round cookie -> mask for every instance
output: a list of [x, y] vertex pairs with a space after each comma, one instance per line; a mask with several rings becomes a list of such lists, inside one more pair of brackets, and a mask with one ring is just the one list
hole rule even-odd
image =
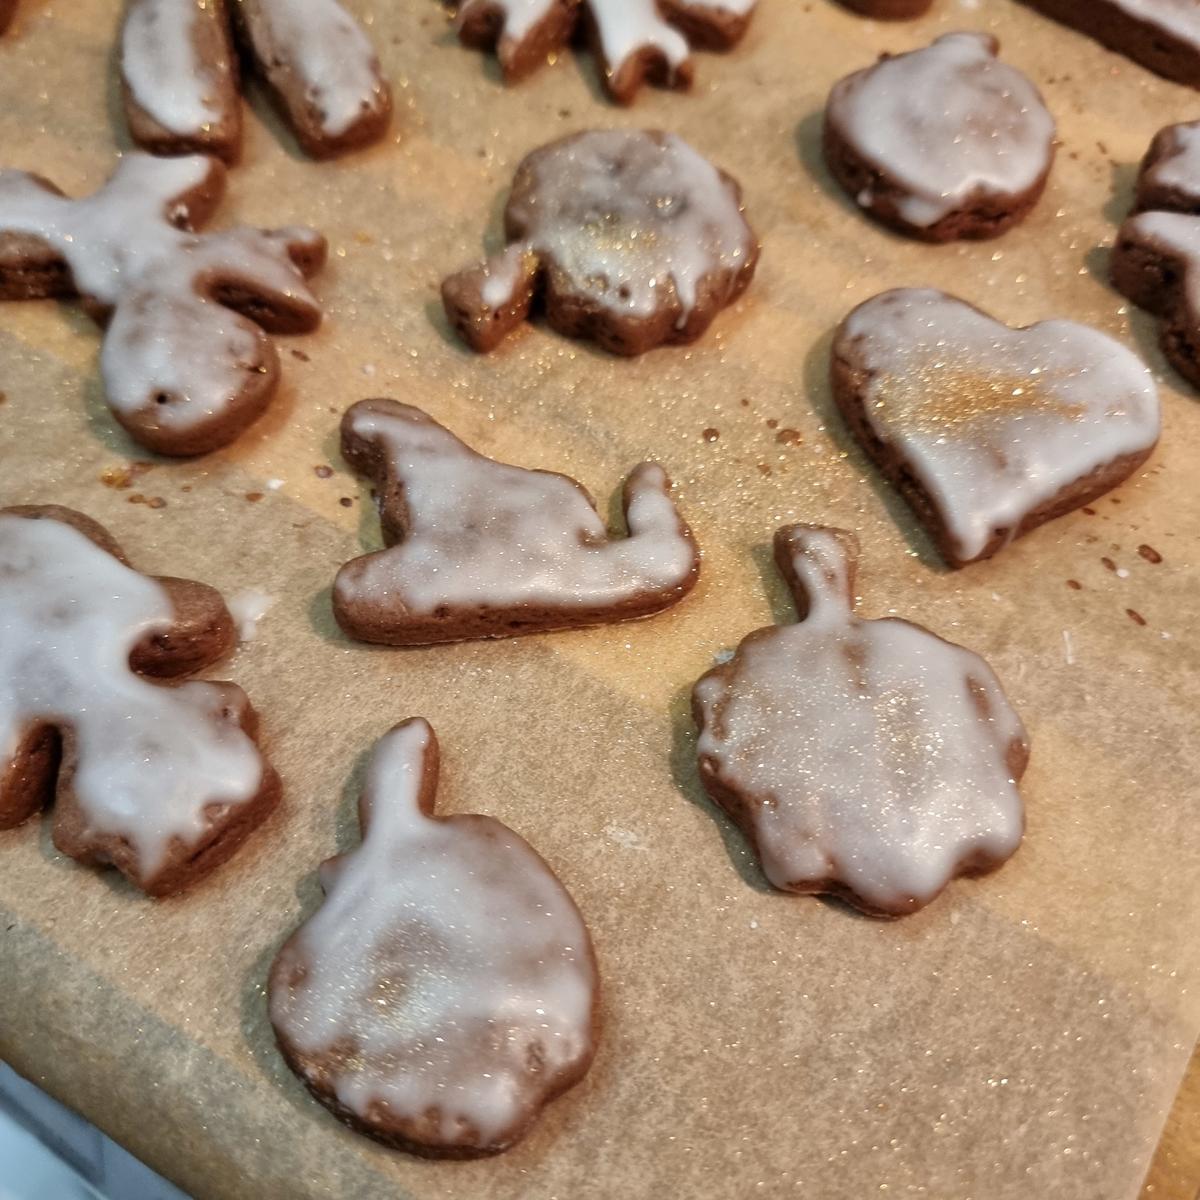
[[294, 227], [270, 231], [241, 227], [215, 232], [195, 232], [214, 212], [224, 190], [225, 170], [218, 159], [202, 156], [163, 160], [137, 152], [125, 154], [107, 184], [87, 198], [69, 199], [40, 176], [0, 169], [0, 301], [75, 296], [104, 329], [100, 366], [106, 401], [117, 420], [142, 446], [166, 455], [196, 455], [230, 443], [265, 410], [279, 382], [279, 357], [266, 332], [305, 333], [318, 327], [322, 313], [305, 280], [325, 262], [325, 240], [312, 229]]
[[538, 854], [514, 832], [492, 818], [478, 815], [434, 816], [438, 768], [438, 743], [428, 722], [413, 718], [394, 727], [374, 749], [358, 808], [364, 839], [358, 848], [323, 864], [319, 875], [326, 899], [279, 951], [267, 983], [270, 1018], [284, 1057], [321, 1103], [353, 1128], [393, 1147], [430, 1157], [467, 1158], [497, 1153], [521, 1139], [546, 1104], [584, 1077], [595, 1053], [599, 975], [588, 931], [570, 895]]
[[739, 185], [675, 135], [653, 131], [611, 130], [577, 133], [534, 151], [519, 164], [504, 215], [508, 248], [485, 263], [450, 276], [442, 286], [443, 303], [450, 322], [475, 351], [489, 351], [528, 316], [535, 301], [542, 303], [549, 325], [568, 336], [590, 338], [615, 354], [636, 355], [664, 343], [687, 343], [700, 337], [721, 309], [733, 303], [750, 284], [760, 247], [744, 218]]
[[1045, 321], [1015, 331], [959, 299], [930, 289], [897, 289], [872, 298], [855, 309], [837, 329], [832, 347], [831, 380], [834, 398], [857, 439], [927, 527], [949, 565], [958, 567], [988, 557], [1041, 523], [1081, 507], [1126, 479], [1148, 458], [1160, 434], [1160, 411], [1156, 385], [1143, 363], [1121, 343], [1087, 326], [1064, 320]]
[[997, 237], [1025, 217], [1042, 195], [1055, 154], [1055, 123], [1036, 88], [1024, 75], [998, 60], [996, 39], [976, 32], [944, 35], [924, 49], [889, 57], [840, 81], [831, 91], [826, 110], [823, 135], [825, 164], [855, 204], [892, 229], [930, 242]]
[[705, 788], [753, 842], [769, 882], [785, 892], [836, 894], [870, 915], [901, 916], [929, 904], [955, 876], [992, 871], [1015, 853], [1024, 831], [1023, 807], [1017, 786], [1029, 758], [1025, 731], [991, 670], [980, 657], [904, 620], [864, 620], [853, 613], [857, 541], [843, 530], [788, 525], [775, 535], [775, 562], [794, 593], [799, 623], [756, 630], [742, 641], [732, 659], [701, 677], [693, 693], [700, 775]]
[[354, 559], [339, 570], [333, 589], [333, 613], [343, 629], [356, 640], [394, 645], [424, 645], [477, 638], [504, 637], [628, 620], [658, 613], [687, 596], [699, 576], [699, 555], [693, 537], [674, 506], [666, 473], [657, 465], [643, 462], [630, 474], [622, 497], [628, 536], [611, 538], [586, 491], [568, 476], [498, 463], [476, 452], [420, 410], [388, 399], [360, 401], [348, 410], [342, 421], [342, 451], [350, 465], [375, 481], [387, 549]]
[[0, 748], [0, 830], [19, 825], [53, 800], [53, 841], [58, 850], [86, 864], [112, 864], [144, 892], [157, 897], [184, 889], [230, 856], [279, 801], [279, 780], [256, 745], [257, 718], [244, 693], [233, 684], [195, 681], [165, 687], [143, 678], [179, 679], [222, 658], [234, 643], [233, 622], [216, 591], [193, 581], [145, 577], [128, 566], [118, 546], [101, 526], [71, 509], [43, 506], [0, 509]]

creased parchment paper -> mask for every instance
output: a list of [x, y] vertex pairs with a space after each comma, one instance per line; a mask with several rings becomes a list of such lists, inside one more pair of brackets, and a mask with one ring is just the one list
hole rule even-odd
[[[490, 59], [458, 48], [436, 0], [351, 0], [368, 19], [400, 101], [395, 140], [340, 164], [304, 162], [255, 95], [245, 155], [215, 224], [312, 222], [330, 236], [331, 265], [315, 283], [329, 316], [319, 335], [282, 342], [286, 382], [269, 415], [231, 449], [192, 463], [157, 463], [120, 489], [100, 477], [144, 456], [122, 436], [100, 401], [97, 330], [73, 305], [14, 303], [0, 307], [0, 501], [70, 503], [106, 523], [140, 567], [273, 598], [256, 634], [219, 673], [249, 691], [286, 789], [284, 808], [204, 887], [157, 905], [56, 854], [37, 821], [0, 837], [0, 1054], [201, 1199], [740, 1197], [1128, 1200], [1136, 1196], [1200, 1024], [1200, 830], [1195, 815], [1200, 403], [1162, 364], [1152, 322], [1106, 286], [1106, 246], [1128, 204], [1134, 165], [1160, 125], [1197, 115], [1197, 98], [1004, 0], [977, 5], [941, 0], [930, 19], [893, 27], [863, 22], [822, 1], [766, 0], [743, 46], [729, 57], [701, 56], [693, 96], [647, 92], [631, 111], [604, 102], [587, 58], [568, 55], [523, 86], [505, 90]], [[276, 946], [317, 901], [316, 863], [357, 839], [352, 806], [364, 753], [393, 721], [426, 715], [443, 743], [442, 811], [486, 811], [531, 839], [573, 892], [594, 933], [604, 979], [604, 1035], [595, 1068], [514, 1151], [490, 1162], [430, 1164], [389, 1152], [342, 1129], [293, 1079], [274, 1050], [261, 988]], [[742, 841], [700, 796], [687, 703], [691, 682], [748, 630], [791, 614], [765, 549], [776, 526], [792, 519], [848, 525], [862, 535], [861, 612], [906, 614], [989, 658], [1033, 733], [1026, 845], [997, 876], [958, 883], [926, 911], [895, 924], [861, 919], [841, 906], [769, 892]], [[852, 305], [889, 286], [945, 287], [1015, 325], [1057, 315], [1086, 320], [1134, 344], [1164, 378], [1165, 436], [1147, 470], [1113, 496], [1035, 533], [988, 563], [951, 575], [836, 422], [825, 382], [831, 330]], [[331, 622], [328, 588], [337, 565], [379, 539], [366, 490], [337, 457], [336, 420], [353, 400], [387, 394], [420, 405], [487, 454], [573, 474], [606, 501], [633, 464], [650, 456], [667, 466], [706, 555], [698, 593], [651, 622], [526, 640], [403, 652], [349, 645]], [[449, 336], [436, 299], [439, 278], [497, 244], [500, 210], [514, 164], [531, 147], [572, 130], [620, 123], [674, 129], [741, 180], [765, 252], [753, 288], [700, 345], [622, 362], [534, 327], [489, 358], [474, 357]], [[1059, 121], [1062, 148], [1045, 198], [1027, 223], [998, 242], [936, 248], [902, 242], [867, 223], [833, 190], [818, 158], [819, 111], [831, 82], [876, 56], [962, 27], [990, 29], [1043, 90]], [[14, 33], [0, 45], [0, 161], [44, 174], [75, 195], [100, 185], [125, 141], [112, 64], [118, 0], [24, 0]]]

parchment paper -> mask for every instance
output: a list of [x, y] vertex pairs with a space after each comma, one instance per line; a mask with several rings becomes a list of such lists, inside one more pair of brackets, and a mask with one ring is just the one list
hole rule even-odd
[[[727, 58], [701, 55], [693, 96], [648, 92], [627, 112], [600, 98], [590, 61], [569, 54], [522, 87], [504, 89], [490, 60], [457, 47], [436, 0], [352, 1], [372, 27], [400, 103], [395, 141], [337, 165], [304, 162], [259, 101], [219, 224], [312, 222], [330, 236], [331, 266], [316, 282], [329, 316], [320, 334], [283, 343], [286, 382], [268, 417], [230, 449], [193, 463], [156, 464], [123, 490], [102, 483], [104, 471], [142, 459], [101, 404], [95, 327], [72, 305], [17, 303], [0, 306], [0, 501], [70, 503], [106, 523], [140, 567], [274, 597], [256, 637], [217, 673], [247, 688], [286, 786], [285, 806], [212, 881], [180, 900], [157, 904], [56, 854], [37, 821], [0, 837], [0, 1054], [199, 1198], [771, 1197], [859, 1200], [878, 1195], [1123, 1200], [1135, 1196], [1200, 1024], [1200, 846], [1195, 785], [1200, 403], [1162, 363], [1151, 321], [1105, 285], [1106, 245], [1128, 205], [1133, 166], [1160, 125], [1197, 115], [1197, 98], [1006, 1], [937, 4], [938, 16], [893, 28], [859, 21], [824, 1], [766, 0], [743, 46]], [[442, 810], [489, 812], [532, 840], [574, 893], [594, 933], [604, 977], [604, 1039], [594, 1068], [517, 1149], [494, 1161], [432, 1165], [384, 1150], [344, 1130], [304, 1092], [274, 1051], [261, 988], [276, 946], [317, 901], [316, 863], [357, 838], [352, 809], [363, 754], [393, 721], [426, 715], [444, 746]], [[791, 616], [765, 550], [775, 527], [788, 520], [835, 522], [862, 535], [861, 611], [902, 613], [984, 654], [996, 668], [1033, 734], [1026, 845], [997, 876], [958, 883], [925, 912], [895, 924], [865, 920], [834, 904], [769, 892], [740, 839], [700, 796], [686, 701], [691, 682], [751, 628]], [[825, 382], [830, 331], [851, 306], [884, 287], [943, 286], [1014, 324], [1059, 315], [1088, 321], [1134, 344], [1164, 378], [1165, 436], [1147, 471], [1111, 497], [1035, 533], [988, 563], [951, 575], [836, 423]], [[666, 464], [706, 555], [700, 590], [674, 612], [646, 623], [500, 643], [400, 652], [349, 645], [331, 623], [328, 588], [337, 565], [379, 539], [366, 492], [336, 455], [336, 419], [353, 400], [382, 393], [419, 404], [489, 455], [572, 473], [602, 498], [644, 457]], [[439, 278], [494, 246], [511, 169], [526, 150], [570, 130], [620, 124], [673, 128], [741, 180], [765, 251], [755, 285], [700, 345], [621, 362], [536, 327], [488, 358], [471, 356], [448, 334], [436, 300]], [[903, 242], [866, 223], [833, 189], [818, 159], [819, 112], [830, 83], [885, 48], [906, 49], [958, 27], [989, 28], [1046, 92], [1064, 143], [1046, 196], [1030, 220], [1000, 241], [936, 249]], [[111, 58], [118, 0], [24, 0], [14, 35], [0, 44], [0, 161], [45, 174], [74, 195], [100, 185], [124, 145]]]

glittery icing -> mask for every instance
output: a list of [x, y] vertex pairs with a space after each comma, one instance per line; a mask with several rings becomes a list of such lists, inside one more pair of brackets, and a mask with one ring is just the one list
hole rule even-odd
[[257, 796], [265, 768], [254, 742], [227, 714], [229, 686], [193, 681], [176, 686], [154, 685], [131, 672], [130, 653], [146, 636], [173, 626], [173, 608], [165, 590], [155, 581], [132, 570], [73, 527], [55, 520], [0, 515], [0, 764], [9, 762], [24, 736], [39, 725], [54, 725], [67, 741], [59, 788], [71, 788], [88, 836], [118, 835], [134, 848], [138, 875], [148, 879], [163, 867], [174, 839], [194, 848], [212, 829], [214, 811], [250, 802]]
[[864, 423], [872, 438], [888, 453], [896, 455], [919, 482], [945, 527], [958, 563], [980, 557], [998, 531], [1011, 539], [1024, 518], [1080, 479], [1126, 456], [1144, 454], [1157, 442], [1160, 424], [1157, 390], [1149, 371], [1131, 351], [1100, 332], [1070, 321], [1052, 320], [1014, 331], [958, 299], [933, 290], [901, 289], [879, 295], [855, 309], [841, 326], [833, 345], [836, 368], [854, 372]]
[[1023, 806], [1016, 786], [1028, 755], [1025, 734], [990, 668], [976, 655], [901, 619], [866, 620], [854, 615], [852, 587], [856, 546], [848, 533], [815, 527], [789, 525], [776, 535], [776, 560], [795, 591], [800, 623], [760, 630], [743, 640], [732, 659], [701, 678], [693, 692], [700, 733], [697, 748], [704, 784], [752, 838], [769, 882], [784, 891], [841, 893], [867, 912], [898, 915], [927, 905], [956, 875], [996, 867], [1015, 852], [1023, 834]]
[[427, 1153], [463, 1155], [496, 1152], [521, 1137], [544, 1103], [580, 1079], [591, 1061], [598, 981], [589, 935], [568, 893], [536, 852], [503, 824], [481, 815], [433, 816], [438, 769], [436, 740], [427, 722], [414, 718], [395, 727], [375, 746], [360, 804], [362, 846], [321, 866], [325, 901], [284, 946], [270, 974], [270, 1018], [290, 1060], [322, 1099], [347, 1112], [361, 1128], [385, 1140]]
[[[981, 196], [1014, 197], [1030, 191], [1044, 176], [1052, 159], [1056, 125], [1035, 87], [1023, 74], [998, 60], [996, 39], [975, 32], [943, 35], [929, 47], [883, 60], [838, 82], [830, 94], [827, 116], [830, 127], [889, 185], [901, 189], [894, 199], [899, 216], [910, 225], [927, 228]], [[857, 201], [868, 208], [874, 199], [869, 188]]]

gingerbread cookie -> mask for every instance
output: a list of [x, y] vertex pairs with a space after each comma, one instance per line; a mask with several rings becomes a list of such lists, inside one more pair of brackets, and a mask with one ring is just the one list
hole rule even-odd
[[660, 466], [644, 462], [630, 474], [622, 496], [628, 536], [612, 539], [582, 485], [563, 475], [502, 464], [478, 454], [419, 409], [380, 398], [354, 404], [342, 419], [342, 452], [351, 466], [376, 482], [384, 534], [390, 548], [351, 561], [339, 570], [333, 589], [333, 611], [341, 627], [356, 640], [394, 645], [417, 645], [516, 635], [627, 620], [658, 613], [682, 599], [696, 583], [700, 565], [695, 541], [671, 500], [669, 480]]
[[0, 0], [0, 34], [4, 33], [10, 24], [15, 14], [17, 4], [17, 0]]
[[487, 50], [495, 47], [504, 78], [511, 83], [533, 72], [566, 45], [581, 21], [588, 33], [608, 93], [621, 104], [631, 103], [644, 82], [686, 90], [694, 80], [690, 45], [710, 50], [727, 50], [743, 38], [758, 0], [460, 0], [456, 25], [463, 44]]
[[375, 747], [358, 809], [364, 840], [357, 849], [321, 865], [325, 902], [284, 944], [269, 974], [269, 1012], [283, 1056], [320, 1102], [352, 1127], [388, 1145], [430, 1157], [468, 1158], [501, 1152], [523, 1136], [546, 1104], [585, 1076], [596, 1048], [598, 976], [588, 931], [571, 897], [544, 861], [524, 840], [498, 821], [482, 815], [433, 816], [438, 779], [438, 744], [427, 721], [413, 718], [394, 727]]
[[780, 529], [775, 538], [775, 562], [794, 593], [800, 623], [757, 630], [742, 641], [732, 659], [701, 677], [693, 692], [700, 773], [705, 789], [751, 839], [769, 881], [784, 892], [837, 894], [868, 914], [898, 917], [927, 905], [954, 877], [994, 870], [1015, 852], [1023, 835], [1023, 808], [1017, 785], [1029, 758], [1025, 732], [989, 666], [975, 654], [904, 620], [858, 618], [853, 611], [857, 543], [851, 533], [795, 524]]
[[0, 508], [0, 829], [15, 827], [54, 799], [53, 842], [60, 851], [86, 864], [112, 864], [140, 889], [156, 897], [181, 890], [228, 858], [274, 807], [279, 797], [279, 781], [256, 744], [257, 717], [241, 689], [232, 684], [194, 681], [172, 686], [155, 685], [143, 676], [174, 679], [208, 666], [229, 651], [235, 641], [232, 621], [217, 591], [189, 580], [147, 577], [133, 570], [103, 527], [65, 507]]
[[833, 344], [832, 383], [834, 398], [858, 440], [926, 525], [947, 561], [955, 567], [986, 558], [1037, 525], [1082, 506], [1125, 480], [1147, 459], [1159, 437], [1160, 419], [1157, 390], [1149, 371], [1133, 353], [1104, 334], [1075, 322], [1052, 320], [1013, 330], [959, 299], [932, 290], [900, 289], [879, 295], [856, 308], [839, 327]]
[[277, 385], [280, 369], [275, 349], [264, 332], [299, 333], [316, 329], [322, 313], [304, 281], [324, 263], [325, 239], [307, 227], [264, 231], [243, 227], [208, 233], [193, 232], [214, 212], [224, 190], [225, 171], [218, 159], [196, 156], [170, 160], [134, 153], [124, 156], [108, 184], [87, 198], [70, 200], [44, 179], [18, 170], [0, 170], [0, 300], [77, 296], [105, 330], [100, 364], [108, 405], [132, 437], [148, 448], [170, 456], [203, 453], [230, 442], [264, 411]]
[[894, 230], [932, 242], [997, 237], [1028, 215], [1043, 192], [1055, 154], [1055, 123], [1035, 87], [1025, 76], [997, 59], [998, 41], [981, 33], [946, 34], [924, 49], [896, 56], [885, 55], [873, 66], [848, 76], [832, 88], [824, 118], [824, 158], [833, 176], [858, 206]]
[[701, 336], [721, 309], [733, 303], [750, 284], [760, 248], [744, 217], [739, 185], [675, 135], [652, 131], [610, 130], [575, 134], [533, 151], [519, 165], [505, 213], [507, 248], [484, 264], [453, 275], [442, 284], [443, 303], [449, 320], [473, 349], [488, 352], [528, 316], [536, 299], [543, 302], [549, 324], [567, 336], [590, 338], [615, 354], [636, 355], [664, 343], [687, 343]]
[[1126, 220], [1118, 233], [1111, 260], [1111, 279], [1117, 288], [1139, 306], [1164, 318], [1160, 339], [1163, 352], [1176, 370], [1194, 385], [1200, 387], [1200, 122], [1164, 128], [1155, 138], [1141, 168], [1137, 189], [1137, 214]]
[[386, 131], [391, 111], [391, 94], [365, 32], [337, 0], [232, 0], [233, 22], [227, 0], [129, 0], [121, 33], [120, 67], [126, 113], [134, 141], [157, 154], [211, 153], [231, 163], [237, 160], [241, 146], [241, 114], [234, 32], [245, 57], [263, 80], [278, 111], [308, 155], [325, 159], [379, 140]]
[[1024, 0], [1029, 6], [1093, 38], [1108, 48], [1122, 54], [1162, 76], [1200, 88], [1200, 6], [1193, 0]]
[[931, 6], [933, 0], [839, 0], [844, 6], [859, 14], [873, 19], [892, 20], [910, 19], [923, 15]]

